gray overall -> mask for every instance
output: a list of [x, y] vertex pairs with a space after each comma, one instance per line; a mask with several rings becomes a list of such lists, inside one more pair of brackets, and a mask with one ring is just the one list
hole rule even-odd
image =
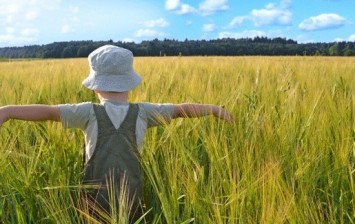
[[98, 207], [105, 210], [109, 215], [112, 210], [110, 203], [113, 194], [115, 197], [115, 203], [118, 209], [120, 195], [123, 184], [126, 189], [124, 193], [129, 205], [132, 205], [131, 213], [137, 213], [139, 206], [139, 200], [141, 196], [142, 182], [141, 172], [135, 134], [137, 117], [139, 108], [137, 104], [130, 104], [129, 109], [125, 118], [118, 129], [115, 128], [106, 112], [103, 105], [93, 104], [98, 124], [98, 134], [96, 147], [92, 156], [84, 167], [83, 184], [94, 187], [85, 191], [85, 195], [91, 207], [94, 202], [94, 207]]

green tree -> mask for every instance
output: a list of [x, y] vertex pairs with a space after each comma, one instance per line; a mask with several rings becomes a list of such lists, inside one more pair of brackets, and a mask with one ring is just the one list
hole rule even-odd
[[338, 43], [334, 43], [329, 49], [329, 55], [334, 56], [340, 55], [339, 54], [339, 48]]

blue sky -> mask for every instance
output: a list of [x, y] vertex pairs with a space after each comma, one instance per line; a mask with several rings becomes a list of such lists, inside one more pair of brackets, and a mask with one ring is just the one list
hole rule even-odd
[[181, 40], [188, 39], [196, 40], [201, 39], [214, 39], [227, 37], [236, 38], [261, 36], [290, 38], [301, 43], [312, 42], [355, 41], [355, 0], [254, 0], [250, 1], [234, 0], [105, 0], [98, 1], [86, 0], [0, 0], [0, 47], [9, 46], [19, 46], [37, 44], [46, 44], [59, 41], [82, 40], [95, 40], [134, 41], [138, 43], [143, 40], [160, 39], [164, 38]]

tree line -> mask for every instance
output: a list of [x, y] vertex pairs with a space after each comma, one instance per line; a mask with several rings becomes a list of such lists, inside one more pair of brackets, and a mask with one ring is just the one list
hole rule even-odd
[[126, 48], [132, 51], [135, 56], [222, 56], [261, 55], [274, 56], [278, 55], [282, 56], [303, 55], [330, 56], [355, 56], [355, 42], [350, 42], [312, 43], [299, 43], [291, 39], [279, 38], [256, 37], [254, 38], [243, 38], [239, 39], [227, 38], [211, 40], [188, 40], [180, 41], [172, 39], [142, 41], [141, 43], [127, 42], [120, 41], [116, 42], [111, 40], [105, 41], [77, 41], [59, 42], [43, 45], [34, 45], [19, 47], [6, 47], [0, 48], [0, 58], [65, 58], [86, 57], [95, 49], [106, 44], [110, 44]]

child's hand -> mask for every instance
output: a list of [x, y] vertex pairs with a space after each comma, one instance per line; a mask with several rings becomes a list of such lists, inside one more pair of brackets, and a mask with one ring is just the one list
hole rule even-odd
[[222, 107], [218, 107], [218, 108], [217, 112], [215, 109], [214, 114], [214, 116], [218, 117], [218, 118], [223, 120], [231, 124], [234, 124], [234, 118], [232, 114], [228, 111], [226, 110]]
[[6, 111], [4, 107], [0, 107], [0, 126], [1, 128], [2, 124], [8, 120], [8, 116]]

